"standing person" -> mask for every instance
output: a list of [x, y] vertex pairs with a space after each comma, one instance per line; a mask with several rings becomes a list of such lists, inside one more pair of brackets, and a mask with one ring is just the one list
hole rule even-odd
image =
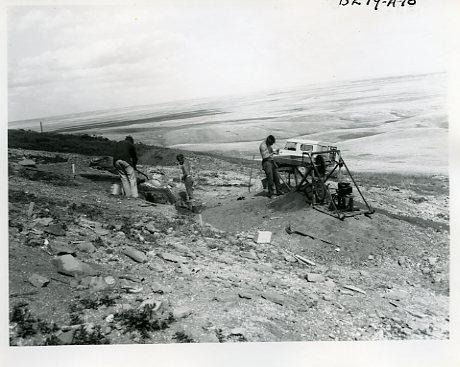
[[137, 162], [138, 160], [133, 138], [131, 136], [127, 136], [124, 141], [121, 141], [116, 144], [113, 155], [113, 163], [121, 179], [124, 192], [126, 197], [130, 197], [137, 198], [138, 196], [137, 181], [135, 173]]
[[175, 157], [179, 163], [182, 172], [182, 176], [181, 179], [184, 183], [185, 185], [187, 197], [187, 204], [191, 209], [193, 198], [193, 184], [194, 186], [193, 178], [191, 174], [191, 170], [189, 162], [185, 160], [185, 158], [183, 154], [179, 154]]
[[273, 135], [269, 135], [259, 146], [260, 153], [262, 157], [262, 167], [265, 172], [267, 181], [268, 191], [268, 196], [270, 199], [273, 195], [273, 183], [276, 188], [276, 195], [282, 195], [280, 182], [279, 175], [277, 168], [273, 159], [273, 149], [272, 147], [276, 140]]

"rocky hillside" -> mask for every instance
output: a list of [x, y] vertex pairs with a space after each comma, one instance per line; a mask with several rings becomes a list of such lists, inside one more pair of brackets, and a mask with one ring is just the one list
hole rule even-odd
[[[393, 175], [356, 175], [366, 196], [378, 211], [370, 218], [362, 216], [341, 221], [310, 209], [300, 194], [293, 193], [271, 200], [262, 194], [260, 168], [204, 155], [193, 155], [191, 159], [197, 182], [196, 195], [205, 208], [201, 216], [171, 205], [151, 203], [140, 199], [126, 199], [108, 194], [113, 178], [89, 167], [92, 156], [11, 148], [9, 152], [9, 257], [10, 345], [210, 342], [417, 339], [445, 339], [449, 337], [449, 253], [448, 180], [443, 176], [409, 177]], [[180, 188], [176, 166], [143, 164], [142, 171], [162, 176], [174, 191]], [[257, 243], [259, 230], [272, 232], [271, 242]], [[292, 228], [310, 235], [288, 234], [285, 229], [290, 224]], [[77, 166], [77, 177], [72, 176], [71, 163]], [[35, 167], [28, 166], [24, 159], [33, 159]], [[253, 171], [250, 190], [248, 175]]]

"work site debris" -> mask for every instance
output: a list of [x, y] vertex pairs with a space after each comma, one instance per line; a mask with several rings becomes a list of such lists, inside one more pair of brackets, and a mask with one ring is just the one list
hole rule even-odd
[[267, 244], [271, 243], [272, 233], [273, 232], [267, 231], [258, 231], [257, 243], [260, 244]]

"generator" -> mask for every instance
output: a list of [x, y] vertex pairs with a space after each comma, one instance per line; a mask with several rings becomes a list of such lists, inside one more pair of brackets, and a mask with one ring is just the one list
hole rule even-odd
[[353, 189], [351, 183], [345, 182], [339, 182], [335, 193], [332, 193], [331, 196], [332, 199], [329, 205], [329, 210], [334, 210], [334, 203], [337, 210], [351, 212], [354, 210], [353, 201]]

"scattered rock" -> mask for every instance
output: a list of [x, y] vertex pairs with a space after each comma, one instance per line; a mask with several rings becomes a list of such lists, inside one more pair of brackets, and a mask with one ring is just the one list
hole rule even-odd
[[238, 291], [238, 296], [243, 299], [252, 299], [253, 295], [249, 293], [244, 291], [240, 291], [239, 293]]
[[305, 277], [306, 278], [308, 282], [320, 283], [325, 281], [325, 277], [323, 275], [319, 274], [311, 273], [307, 273]]
[[428, 200], [424, 197], [419, 196], [413, 197], [415, 196], [409, 196], [409, 199], [415, 203], [419, 204], [420, 203], [427, 201]]
[[55, 236], [64, 236], [66, 235], [66, 231], [63, 228], [61, 224], [51, 224], [45, 228], [45, 232], [51, 234]]
[[166, 253], [161, 253], [159, 256], [166, 261], [168, 261], [178, 263], [187, 263], [187, 259], [184, 257], [164, 252]]
[[257, 263], [253, 265], [253, 267], [256, 271], [261, 272], [271, 272], [273, 271], [273, 267], [269, 264], [263, 263]]
[[248, 251], [250, 252], [243, 252], [239, 255], [242, 257], [254, 260], [258, 260], [258, 258], [256, 252], [253, 250]]
[[69, 254], [74, 256], [76, 253], [75, 249], [73, 249], [66, 245], [62, 243], [56, 243], [52, 242], [49, 246], [52, 252], [56, 255], [62, 255]]
[[388, 291], [385, 295], [384, 294], [385, 298], [396, 301], [400, 301], [405, 299], [408, 297], [408, 293], [404, 291], [400, 290], [393, 290], [389, 292]]
[[229, 335], [244, 335], [244, 329], [240, 327], [236, 327], [238, 328], [235, 328], [231, 330], [230, 329]]
[[296, 258], [294, 256], [288, 255], [284, 255], [285, 262], [286, 261], [290, 263], [292, 263], [297, 262]]
[[53, 220], [53, 218], [48, 218], [48, 217], [46, 218], [38, 218], [34, 220], [34, 223], [44, 226], [48, 226]]
[[368, 257], [368, 260], [374, 260], [374, 257], [371, 253]]
[[428, 257], [427, 260], [430, 265], [433, 266], [436, 264], [438, 259], [435, 257]]
[[154, 250], [151, 250], [147, 252], [147, 256], [154, 258], [157, 254]]
[[68, 331], [60, 333], [62, 334], [57, 335], [57, 337], [61, 344], [68, 345], [72, 343], [73, 338], [75, 330], [70, 330]]
[[81, 242], [83, 243], [78, 243], [76, 246], [79, 251], [87, 253], [92, 253], [96, 251], [96, 248], [92, 243], [88, 242]]
[[30, 159], [24, 159], [20, 161], [19, 160], [18, 164], [25, 167], [36, 167], [36, 162], [34, 160]]
[[105, 236], [109, 234], [110, 232], [109, 230], [99, 227], [94, 228], [93, 230], [97, 235], [101, 236]]
[[109, 285], [114, 285], [116, 282], [115, 278], [111, 276], [106, 276], [104, 279], [105, 283], [107, 283]]
[[71, 276], [90, 275], [95, 275], [98, 273], [88, 265], [78, 260], [70, 254], [55, 257], [52, 261], [53, 264], [56, 268], [58, 272], [67, 275]]
[[109, 314], [105, 319], [106, 322], [109, 323], [113, 322], [114, 318], [114, 314]]
[[178, 307], [173, 310], [172, 314], [174, 318], [176, 320], [184, 318], [192, 314], [193, 312], [194, 311], [190, 308], [186, 306], [181, 306], [183, 307]]
[[142, 263], [147, 262], [148, 259], [146, 254], [131, 247], [126, 247], [123, 249], [123, 253], [130, 258], [135, 261], [139, 263]]
[[160, 231], [155, 227], [156, 226], [152, 223], [148, 223], [145, 227], [146, 230], [153, 234], [153, 233], [158, 232]]
[[346, 289], [356, 292], [360, 293], [365, 295], [366, 293], [365, 291], [357, 287], [349, 285], [344, 285], [343, 287]]
[[272, 302], [276, 304], [283, 305], [285, 302], [285, 298], [282, 296], [276, 293], [270, 292], [265, 292], [261, 294], [261, 297]]
[[28, 279], [29, 282], [34, 286], [38, 288], [44, 287], [49, 284], [50, 280], [49, 278], [42, 276], [38, 274], [34, 273]]

